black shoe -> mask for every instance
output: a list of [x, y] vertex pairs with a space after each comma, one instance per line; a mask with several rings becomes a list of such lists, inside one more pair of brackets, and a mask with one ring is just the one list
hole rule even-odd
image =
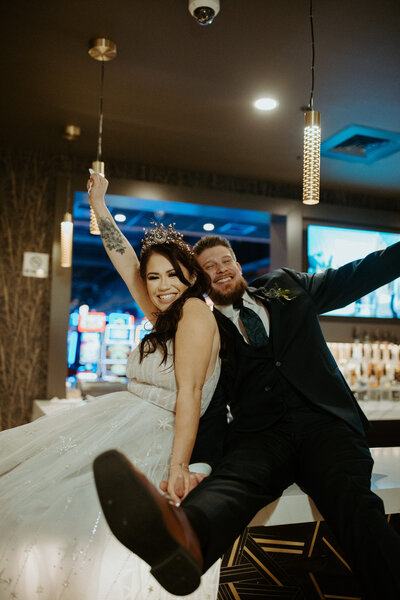
[[111, 530], [120, 542], [150, 565], [152, 574], [168, 592], [181, 596], [192, 593], [199, 585], [202, 572], [203, 561], [199, 542], [182, 508], [173, 506], [128, 460], [123, 454], [115, 450], [110, 450], [98, 456], [93, 463], [94, 474], [98, 494], [105, 517]]

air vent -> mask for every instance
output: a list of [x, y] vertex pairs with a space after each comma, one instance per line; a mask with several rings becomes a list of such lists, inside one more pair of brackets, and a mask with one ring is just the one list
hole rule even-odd
[[371, 152], [375, 152], [390, 144], [390, 140], [367, 136], [357, 134], [351, 137], [330, 149], [330, 152], [338, 152], [344, 154], [366, 158]]
[[370, 164], [394, 153], [400, 151], [400, 133], [393, 132], [352, 125], [328, 139], [321, 144], [321, 155], [324, 156], [354, 162], [361, 162], [366, 164]]

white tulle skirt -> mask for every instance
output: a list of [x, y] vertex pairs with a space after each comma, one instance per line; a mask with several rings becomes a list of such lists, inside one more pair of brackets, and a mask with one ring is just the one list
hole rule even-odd
[[[163, 590], [149, 572], [149, 567], [117, 541], [109, 530], [101, 511], [93, 480], [92, 461], [100, 452], [117, 447], [156, 485], [167, 477], [169, 460], [173, 442], [174, 414], [158, 406], [150, 404], [128, 392], [116, 392], [96, 399], [90, 403], [44, 417], [32, 423], [0, 433], [0, 600], [169, 600], [175, 597]], [[219, 576], [219, 564], [215, 563], [203, 577], [201, 587], [189, 596], [184, 596], [189, 600], [214, 600], [217, 596]]]

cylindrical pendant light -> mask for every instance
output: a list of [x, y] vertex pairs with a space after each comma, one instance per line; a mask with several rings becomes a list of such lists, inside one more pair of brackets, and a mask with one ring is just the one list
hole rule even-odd
[[[90, 206], [90, 234], [95, 235], [100, 235], [100, 230], [98, 226], [97, 220], [93, 209]], [[96, 161], [98, 160], [92, 162], [92, 168], [94, 172], [98, 173], [104, 177], [105, 175], [105, 169], [104, 171], [105, 166], [103, 161]]]
[[303, 203], [311, 205], [319, 203], [320, 175], [320, 149], [321, 139], [320, 112], [313, 110], [306, 110], [305, 115], [304, 141], [303, 176]]
[[66, 212], [63, 219], [61, 223], [61, 267], [65, 267], [67, 268], [72, 266], [72, 258], [73, 236], [73, 228], [72, 215], [70, 212]]
[[[104, 176], [105, 174], [105, 168], [104, 163], [102, 160], [102, 144], [103, 122], [103, 99], [104, 77], [104, 63], [114, 59], [117, 53], [116, 44], [110, 40], [103, 38], [97, 38], [89, 42], [89, 53], [92, 58], [101, 62], [101, 77], [99, 103], [99, 121], [98, 132], [97, 155], [96, 161], [93, 161], [92, 166], [92, 170]], [[92, 208], [90, 208], [90, 234], [95, 235], [100, 235], [100, 231], [97, 222], [95, 214]]]
[[311, 71], [312, 77], [310, 98], [308, 107], [305, 113], [304, 140], [303, 167], [303, 203], [310, 205], [319, 204], [320, 178], [320, 153], [321, 137], [320, 112], [313, 110], [314, 84], [315, 50], [312, 0], [310, 0], [310, 20], [312, 51], [312, 58]]
[[[61, 267], [68, 268], [72, 267], [73, 235], [73, 198], [71, 191], [72, 167], [73, 163], [71, 155], [69, 155], [69, 170], [66, 187], [66, 211], [61, 222], [60, 254], [60, 263]], [[65, 131], [69, 128], [74, 130], [75, 134], [66, 138], [70, 143], [80, 135], [80, 128], [77, 126], [71, 125], [66, 127]]]

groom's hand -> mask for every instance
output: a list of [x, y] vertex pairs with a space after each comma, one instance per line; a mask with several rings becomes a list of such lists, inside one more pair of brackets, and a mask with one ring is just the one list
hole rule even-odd
[[[204, 478], [209, 476], [203, 473], [191, 472], [190, 472], [188, 493], [194, 489]], [[168, 488], [168, 481], [161, 481], [159, 485], [160, 489], [164, 492], [166, 492]]]

